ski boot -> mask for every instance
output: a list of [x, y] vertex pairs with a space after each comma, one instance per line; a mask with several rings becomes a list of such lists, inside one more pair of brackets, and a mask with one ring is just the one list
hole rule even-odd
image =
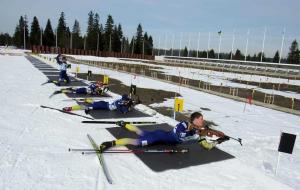
[[72, 107], [64, 107], [63, 110], [64, 111], [68, 112], [72, 111]]
[[99, 147], [101, 153], [110, 148], [116, 145], [116, 141], [114, 140], [112, 141], [107, 141], [102, 143]]

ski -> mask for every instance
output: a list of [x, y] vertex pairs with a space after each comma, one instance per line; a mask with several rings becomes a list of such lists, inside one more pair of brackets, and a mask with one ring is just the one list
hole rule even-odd
[[[82, 121], [82, 123], [95, 124], [116, 124], [120, 122], [121, 121], [97, 121], [93, 120], [95, 121]], [[148, 121], [123, 121], [127, 124], [156, 124], [156, 122]]]
[[51, 98], [55, 95], [63, 93], [61, 90], [58, 90], [54, 92], [48, 97]]
[[68, 112], [61, 109], [51, 107], [43, 105], [40, 105], [41, 108], [51, 109], [54, 110], [64, 113], [71, 115], [73, 115], [81, 117], [92, 120], [94, 120], [94, 118], [89, 117], [82, 115], [71, 112]]
[[101, 166], [108, 182], [108, 183], [112, 184], [112, 180], [107, 168], [107, 167], [104, 161], [102, 153], [101, 154], [100, 150], [95, 142], [92, 137], [88, 134], [87, 135], [88, 139], [89, 139], [91, 144], [92, 144], [93, 147], [95, 152], [96, 152], [98, 158]]

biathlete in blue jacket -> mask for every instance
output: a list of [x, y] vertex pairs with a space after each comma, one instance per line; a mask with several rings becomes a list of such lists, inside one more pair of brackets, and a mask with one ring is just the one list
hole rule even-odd
[[132, 107], [137, 104], [141, 102], [137, 101], [135, 101], [130, 98], [127, 94], [123, 94], [122, 98], [116, 100], [111, 103], [106, 101], [94, 101], [91, 99], [86, 99], [86, 103], [90, 104], [87, 106], [81, 105], [77, 105], [63, 108], [64, 111], [70, 111], [81, 110], [85, 110], [85, 114], [89, 114], [91, 110], [101, 110], [114, 111], [118, 111], [121, 113], [125, 114], [132, 110]]
[[67, 74], [67, 68], [68, 68], [72, 65], [67, 64], [67, 59], [66, 57], [61, 55], [62, 54], [58, 54], [58, 56], [56, 58], [57, 63], [59, 66], [59, 79], [57, 84], [60, 85], [61, 81], [62, 82], [69, 84], [70, 82], [70, 80]]
[[87, 87], [71, 88], [73, 87], [67, 88], [63, 88], [54, 92], [53, 95], [62, 93], [71, 94], [75, 94], [92, 95], [102, 95], [109, 90], [108, 85], [104, 84], [101, 82], [96, 82], [98, 83], [93, 83], [91, 84]]
[[[100, 146], [100, 150], [104, 151], [114, 146], [134, 145], [135, 146], [146, 146], [160, 143], [172, 145], [181, 143], [192, 140], [196, 140], [205, 149], [209, 150], [215, 147], [216, 145], [228, 140], [230, 138], [222, 132], [216, 130], [210, 129], [204, 125], [204, 120], [202, 114], [198, 112], [194, 112], [190, 118], [190, 122], [184, 121], [177, 124], [176, 127], [169, 131], [160, 130], [150, 131], [146, 131], [142, 130], [131, 124], [127, 124], [124, 122], [120, 122], [119, 125], [125, 128], [130, 131], [135, 132], [139, 137], [135, 139], [131, 138], [123, 138], [111, 141], [103, 142]], [[206, 140], [207, 136], [215, 136], [220, 137], [215, 141], [210, 142]]]

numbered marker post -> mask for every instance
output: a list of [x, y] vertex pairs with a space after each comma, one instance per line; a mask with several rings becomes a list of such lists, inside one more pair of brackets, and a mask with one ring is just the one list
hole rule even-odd
[[296, 138], [297, 135], [288, 133], [281, 132], [280, 142], [278, 148], [278, 155], [276, 168], [275, 173], [276, 176], [278, 171], [279, 165], [279, 164], [281, 152], [289, 154], [292, 154]]
[[76, 68], [75, 74], [76, 72], [76, 78], [77, 76], [80, 71], [80, 67], [78, 65]]
[[103, 84], [108, 84], [109, 80], [109, 77], [106, 75], [104, 75], [103, 78]]
[[174, 100], [174, 119], [176, 119], [176, 112], [182, 112], [183, 110], [184, 100], [181, 98], [176, 97]]

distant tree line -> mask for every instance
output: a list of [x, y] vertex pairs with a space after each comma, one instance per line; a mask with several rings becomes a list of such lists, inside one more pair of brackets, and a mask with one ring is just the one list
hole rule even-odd
[[[163, 49], [153, 49], [153, 37], [143, 30], [142, 25], [138, 24], [136, 34], [130, 38], [124, 36], [121, 24], [115, 24], [115, 23], [111, 15], [108, 16], [105, 24], [100, 23], [100, 15], [91, 11], [88, 14], [88, 24], [86, 32], [86, 36], [82, 34], [79, 22], [76, 19], [71, 30], [67, 25], [64, 12], [61, 12], [56, 29], [54, 31], [49, 18], [47, 21], [46, 26], [43, 30], [40, 25], [37, 17], [34, 16], [29, 30], [27, 16], [20, 16], [20, 18], [15, 29], [13, 36], [11, 36], [7, 33], [0, 33], [0, 46], [13, 45], [19, 48], [24, 47], [24, 37], [26, 42], [26, 49], [33, 45], [56, 46], [63, 48], [69, 48], [106, 51], [132, 53], [149, 55], [153, 54], [158, 55], [178, 55], [186, 57], [213, 58], [218, 58], [213, 48], [208, 51], [198, 51], [192, 50], [188, 51], [187, 46], [182, 49], [171, 49], [167, 50]], [[235, 52], [224, 53], [220, 53], [220, 59], [245, 60], [245, 56], [247, 61], [256, 61], [273, 62], [278, 63], [280, 59], [279, 51], [276, 51], [273, 57], [266, 58], [261, 52], [251, 55], [244, 55], [238, 48]], [[295, 39], [290, 46], [288, 55], [286, 59], [281, 58], [281, 62], [293, 64], [300, 64], [300, 53], [298, 43]]]
[[76, 19], [71, 30], [67, 25], [64, 12], [61, 12], [56, 29], [53, 28], [50, 19], [47, 20], [46, 28], [41, 28], [37, 17], [34, 16], [29, 29], [28, 21], [26, 16], [21, 16], [18, 22], [12, 37], [7, 33], [0, 35], [0, 45], [13, 45], [19, 48], [24, 48], [24, 37], [26, 42], [25, 47], [29, 48], [34, 45], [55, 46], [62, 48], [69, 48], [104, 51], [121, 52], [150, 55], [152, 54], [153, 44], [153, 37], [143, 30], [142, 25], [138, 24], [136, 33], [133, 37], [129, 39], [123, 35], [122, 27], [121, 24], [115, 24], [111, 15], [108, 15], [106, 22], [103, 26], [100, 22], [100, 14], [90, 11], [88, 15], [88, 23], [86, 35], [82, 35], [79, 22]]
[[[203, 51], [199, 51], [193, 50], [188, 51], [188, 47], [183, 47], [185, 48], [180, 50], [178, 49], [155, 49], [154, 51], [155, 55], [163, 55], [172, 56], [170, 55], [176, 56], [189, 57], [208, 58], [217, 59], [218, 56], [213, 49]], [[241, 51], [242, 50], [237, 49], [233, 54], [232, 52], [226, 53], [220, 53], [220, 59], [245, 60], [245, 56], [247, 61], [254, 61], [261, 62], [259, 61], [268, 62], [279, 63], [280, 58], [280, 54], [278, 50], [275, 53], [273, 57], [266, 57], [264, 53], [262, 55], [262, 52], [255, 53], [251, 56], [250, 54], [246, 55], [244, 55]], [[281, 58], [281, 63], [298, 64], [300, 64], [300, 52], [299, 48], [298, 43], [295, 39], [291, 45], [289, 49], [289, 52], [287, 58]]]

